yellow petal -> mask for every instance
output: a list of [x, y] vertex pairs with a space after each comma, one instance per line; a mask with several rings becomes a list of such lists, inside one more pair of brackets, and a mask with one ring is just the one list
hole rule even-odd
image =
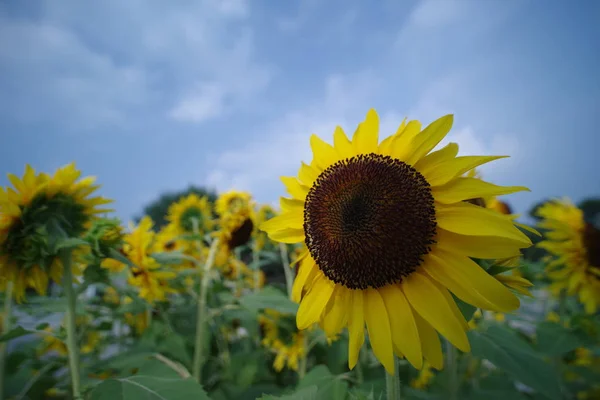
[[359, 290], [350, 290], [351, 298], [351, 307], [348, 321], [349, 339], [349, 368], [353, 369], [357, 363], [359, 354], [365, 339], [364, 334], [364, 310], [363, 291]]
[[297, 208], [303, 210], [304, 208], [304, 203], [306, 203], [302, 200], [280, 197], [280, 206], [282, 210], [282, 212], [289, 211]]
[[423, 364], [423, 358], [417, 326], [413, 314], [412, 310], [404, 294], [397, 285], [389, 285], [379, 290], [383, 299], [388, 313], [392, 335], [392, 340], [394, 345], [416, 369], [421, 369]]
[[392, 339], [389, 320], [387, 310], [379, 292], [375, 289], [366, 289], [364, 295], [364, 304], [365, 308], [364, 313], [371, 346], [375, 355], [390, 375], [395, 374], [394, 361], [394, 354], [392, 344]]
[[398, 159], [404, 161], [413, 150], [412, 142], [414, 137], [419, 133], [421, 129], [421, 125], [419, 121], [413, 120], [415, 121], [409, 121], [405, 128], [400, 135], [396, 136], [391, 144], [390, 157]]
[[319, 171], [316, 169], [302, 162], [299, 170], [298, 177], [303, 184], [308, 187], [311, 187], [319, 175]]
[[446, 115], [436, 120], [429, 125], [420, 133], [414, 138], [412, 144], [413, 148], [413, 152], [406, 158], [405, 162], [410, 165], [414, 165], [432, 150], [445, 137], [452, 127], [453, 121], [453, 115]]
[[[434, 279], [428, 279], [439, 289], [440, 293], [442, 293], [456, 318], [461, 324], [464, 330], [469, 330], [469, 325], [461, 311], [459, 309], [454, 299], [448, 290]], [[426, 276], [429, 278], [431, 276]]]
[[337, 161], [338, 157], [336, 152], [332, 146], [321, 139], [317, 135], [313, 134], [310, 138], [310, 143], [316, 165], [322, 169], [325, 169]]
[[280, 179], [286, 187], [289, 194], [294, 198], [298, 200], [304, 201], [308, 193], [309, 189], [308, 187], [300, 183], [296, 177], [281, 177]]
[[432, 191], [435, 201], [446, 204], [477, 198], [483, 198], [503, 195], [523, 191], [531, 191], [527, 188], [522, 186], [498, 186], [475, 178], [459, 177], [442, 186], [433, 187]]
[[523, 242], [496, 236], [471, 236], [454, 233], [438, 227], [437, 230], [436, 242], [438, 247], [472, 257], [484, 259], [497, 259], [514, 257], [520, 254], [520, 248], [527, 247]]
[[379, 146], [379, 154], [386, 155], [390, 155], [391, 153], [392, 144], [395, 138], [402, 134], [404, 130], [406, 127], [406, 119], [405, 117], [394, 135], [389, 136], [382, 141]]
[[291, 244], [302, 242], [305, 240], [304, 230], [300, 229], [296, 229], [286, 228], [287, 229], [282, 229], [274, 231], [267, 232], [268, 237], [272, 240], [279, 242]]
[[413, 314], [417, 325], [420, 339], [422, 346], [422, 352], [424, 357], [430, 364], [434, 368], [438, 370], [443, 369], [443, 355], [441, 347], [441, 343], [438, 334], [433, 327], [418, 314], [418, 312], [414, 312]]
[[335, 284], [322, 274], [317, 276], [313, 282], [312, 286], [301, 302], [296, 317], [297, 327], [301, 330], [306, 329], [313, 324], [318, 322], [333, 292]]
[[302, 297], [302, 293], [305, 286], [309, 286], [312, 282], [317, 273], [318, 270], [312, 257], [308, 256], [308, 257], [304, 263], [300, 264], [298, 274], [294, 280], [292, 290], [292, 301], [299, 303]]
[[454, 345], [464, 352], [470, 351], [470, 346], [464, 329], [454, 315], [444, 296], [432, 282], [429, 278], [415, 271], [402, 282], [402, 288], [408, 300], [413, 308], [428, 322]]
[[350, 303], [350, 297], [349, 290], [339, 284], [335, 290], [333, 295], [330, 300], [329, 305], [331, 306], [324, 316], [323, 319], [323, 329], [327, 334], [329, 336], [334, 336], [340, 333], [342, 329], [346, 326], [348, 319], [348, 311]]
[[438, 164], [429, 171], [428, 172], [426, 178], [430, 185], [435, 186], [442, 185], [476, 167], [492, 161], [508, 157], [509, 156], [461, 156]]
[[510, 218], [495, 211], [486, 209], [469, 203], [457, 203], [455, 204], [446, 206], [436, 205], [436, 219], [438, 226], [451, 232], [471, 236], [498, 236], [522, 242], [527, 246], [531, 244], [531, 240], [514, 226]]
[[450, 143], [441, 149], [431, 153], [417, 162], [414, 167], [422, 174], [427, 178], [428, 174], [433, 170], [441, 163], [446, 162], [454, 158], [457, 154], [459, 149], [457, 143]]
[[352, 142], [356, 154], [364, 154], [377, 153], [378, 143], [379, 119], [375, 109], [370, 109], [367, 114], [365, 119], [359, 126], [354, 135]]
[[[500, 312], [509, 312], [518, 308], [520, 304], [519, 299], [508, 289], [484, 270], [476, 263], [468, 257], [457, 255], [451, 252], [436, 249], [435, 255], [430, 253], [431, 262], [436, 265], [427, 271], [432, 274], [435, 269], [438, 276], [434, 277], [443, 285], [453, 290], [446, 282], [452, 282], [448, 279], [451, 275], [453, 281], [452, 285], [460, 285], [464, 291], [468, 292], [472, 298], [463, 300], [470, 302], [475, 298], [483, 300], [474, 305], [481, 308], [485, 308]], [[461, 294], [453, 291], [460, 299]], [[493, 305], [493, 308], [485, 304], [487, 303]], [[445, 277], [439, 274], [445, 274]]]
[[293, 229], [303, 229], [304, 216], [303, 210], [296, 208], [294, 210], [288, 211], [274, 217], [264, 222], [260, 225], [259, 229], [265, 231], [275, 231], [284, 229], [288, 228]]
[[349, 158], [355, 155], [355, 153], [351, 142], [346, 135], [341, 127], [337, 126], [334, 132], [334, 147], [338, 154], [340, 159], [344, 159]]

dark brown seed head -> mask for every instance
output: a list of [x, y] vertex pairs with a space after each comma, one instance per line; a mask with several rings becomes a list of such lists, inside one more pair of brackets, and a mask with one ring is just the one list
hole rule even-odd
[[418, 171], [404, 162], [390, 157], [371, 153], [342, 160], [330, 166], [318, 177], [307, 195], [304, 212], [304, 227], [307, 247], [319, 267], [328, 278], [351, 289], [379, 288], [391, 283], [399, 282], [414, 271], [423, 262], [423, 256], [429, 252], [436, 232], [435, 207], [430, 185]]
[[586, 223], [583, 234], [583, 242], [586, 252], [588, 262], [590, 266], [596, 267], [600, 267], [600, 231], [590, 223]]

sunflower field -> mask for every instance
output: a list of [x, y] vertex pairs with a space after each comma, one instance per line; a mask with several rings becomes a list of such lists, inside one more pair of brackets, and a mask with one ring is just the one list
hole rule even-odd
[[173, 198], [165, 215], [125, 224], [114, 217], [112, 206], [93, 177], [86, 177], [71, 163], [49, 174], [27, 165], [22, 175], [8, 174], [10, 185], [0, 188], [0, 285], [2, 304], [0, 347], [0, 398], [15, 400], [65, 399], [112, 400], [262, 399], [267, 400], [435, 399], [600, 400], [600, 224], [567, 199], [550, 199], [535, 208], [536, 225], [522, 225], [510, 207], [510, 194], [530, 189], [520, 186], [500, 186], [487, 182], [476, 168], [503, 157], [493, 155], [457, 156], [460, 143], [438, 146], [452, 128], [452, 114], [424, 124], [415, 120], [402, 121], [396, 132], [380, 132], [377, 112], [370, 110], [351, 136], [338, 127], [330, 138], [310, 137], [313, 160], [298, 160], [298, 176], [284, 177], [279, 207], [256, 203], [251, 193], [232, 190], [213, 196], [190, 193]]

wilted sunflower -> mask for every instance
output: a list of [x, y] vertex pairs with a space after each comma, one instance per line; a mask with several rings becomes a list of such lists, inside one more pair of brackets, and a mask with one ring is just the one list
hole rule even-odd
[[587, 313], [592, 314], [596, 312], [600, 304], [600, 230], [584, 220], [583, 211], [578, 208], [567, 199], [557, 199], [546, 203], [538, 209], [537, 215], [542, 218], [539, 227], [547, 230], [545, 239], [537, 245], [557, 257], [546, 266], [549, 271], [549, 277], [555, 281], [554, 289], [566, 289], [568, 294], [577, 294]]
[[90, 197], [100, 186], [94, 185], [95, 177], [87, 177], [80, 179], [81, 173], [72, 163], [58, 169], [53, 176], [37, 172], [28, 164], [22, 179], [12, 174], [7, 175], [14, 188], [0, 188], [0, 275], [5, 278], [0, 284], [4, 285], [8, 281], [14, 282], [14, 297], [19, 302], [23, 300], [26, 288], [34, 288], [40, 295], [45, 295], [50, 277], [59, 284], [63, 274], [63, 267], [56, 247], [57, 239], [81, 237], [97, 214], [108, 211], [98, 207], [112, 201], [99, 197]]
[[255, 225], [254, 221], [255, 217], [253, 209], [253, 202], [249, 193], [231, 190], [219, 196], [216, 202], [216, 211], [219, 217], [219, 230], [216, 234], [220, 241], [219, 251], [216, 264], [219, 265], [225, 262], [231, 250], [239, 246], [246, 244], [250, 239]]
[[[137, 227], [130, 226], [132, 232], [124, 236], [125, 243], [122, 250], [123, 255], [129, 259], [133, 264], [129, 271], [128, 283], [133, 286], [139, 288], [139, 296], [144, 299], [151, 305], [156, 301], [165, 301], [168, 293], [175, 293], [176, 291], [169, 286], [168, 280], [175, 278], [176, 274], [171, 271], [164, 271], [160, 270], [161, 266], [151, 255], [153, 251], [155, 238], [155, 233], [152, 229], [153, 223], [149, 216], [144, 216]], [[126, 266], [124, 263], [114, 259], [103, 259], [101, 266], [116, 272], [122, 271]]]
[[194, 230], [193, 223], [194, 218], [197, 221], [200, 234], [204, 234], [212, 229], [213, 225], [211, 206], [206, 196], [200, 197], [195, 194], [190, 194], [174, 203], [169, 207], [168, 214], [166, 218], [169, 223], [173, 228], [172, 232], [176, 235], [182, 235], [188, 233], [193, 233]]
[[301, 303], [296, 317], [298, 328], [303, 329], [320, 322], [330, 337], [339, 332], [347, 325], [349, 329], [349, 368], [356, 366], [359, 351], [365, 339], [364, 328], [366, 323], [373, 351], [389, 373], [394, 373], [394, 353], [405, 356], [412, 365], [420, 370], [424, 358], [438, 370], [443, 366], [441, 345], [436, 330], [463, 352], [471, 349], [465, 332], [469, 327], [449, 292], [477, 307], [503, 312], [519, 308], [519, 298], [468, 257], [492, 259], [518, 256], [521, 249], [531, 245], [530, 239], [517, 229], [510, 217], [464, 202], [469, 199], [510, 193], [528, 189], [521, 187], [502, 187], [462, 175], [475, 167], [503, 157], [493, 156], [472, 156], [456, 157], [459, 145], [452, 143], [437, 151], [431, 152], [450, 130], [453, 120], [451, 115], [440, 118], [422, 130], [419, 121], [404, 122], [395, 134], [378, 143], [379, 120], [375, 110], [370, 110], [350, 141], [339, 126], [335, 130], [333, 147], [313, 134], [310, 141], [314, 156], [310, 164], [302, 164], [297, 177], [282, 177], [283, 182], [292, 198], [281, 198], [282, 214], [261, 225], [271, 239], [287, 243], [305, 242], [308, 250], [294, 284], [293, 297]]

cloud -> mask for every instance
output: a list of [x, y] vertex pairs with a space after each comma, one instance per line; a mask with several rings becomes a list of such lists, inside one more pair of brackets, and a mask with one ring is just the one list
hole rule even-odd
[[21, 124], [41, 123], [60, 128], [78, 131], [111, 127], [131, 130], [131, 126], [151, 120], [174, 118], [178, 121], [201, 123], [253, 103], [248, 101], [268, 86], [271, 69], [255, 60], [249, 3], [244, 0], [211, 0], [187, 1], [166, 5], [159, 2], [109, 0], [88, 5], [67, 0], [63, 2], [45, 1], [36, 4], [36, 10], [22, 10], [17, 18], [8, 7], [0, 6], [0, 63], [3, 68], [2, 83], [6, 88], [2, 98], [3, 117]]

